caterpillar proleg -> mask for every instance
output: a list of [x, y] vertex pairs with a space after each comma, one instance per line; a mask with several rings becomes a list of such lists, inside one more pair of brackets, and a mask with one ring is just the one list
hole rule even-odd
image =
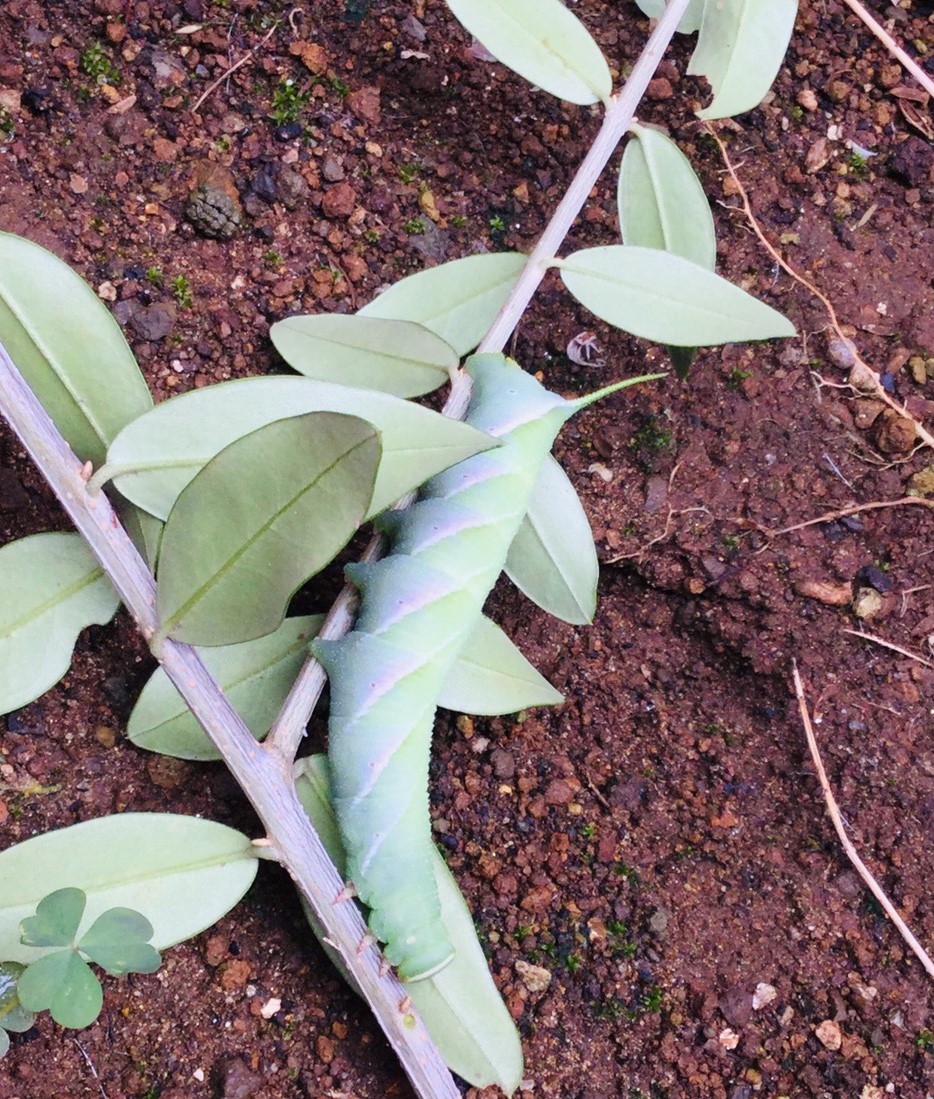
[[392, 541], [392, 553], [375, 564], [352, 566], [347, 573], [360, 590], [361, 608], [354, 630], [338, 641], [314, 642], [313, 649], [329, 675], [331, 695], [329, 748], [333, 801], [347, 855], [347, 875], [370, 910], [370, 929], [385, 945], [385, 954], [404, 979], [419, 980], [437, 973], [453, 956], [453, 948], [442, 928], [433, 870], [427, 788], [430, 741], [437, 700], [460, 653], [477, 624], [485, 599], [503, 568], [511, 544], [526, 512], [538, 471], [564, 421], [593, 397], [571, 403], [552, 393], [502, 355], [475, 355], [466, 366], [475, 384], [466, 422], [500, 440], [502, 445], [465, 460], [427, 482], [418, 501], [406, 510], [388, 514], [380, 521]]

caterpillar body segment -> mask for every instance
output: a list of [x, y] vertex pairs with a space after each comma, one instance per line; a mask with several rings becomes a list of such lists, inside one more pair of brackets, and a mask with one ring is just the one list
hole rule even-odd
[[421, 500], [380, 520], [392, 540], [392, 554], [374, 565], [354, 566], [348, 574], [361, 591], [361, 608], [354, 630], [338, 642], [314, 642], [313, 649], [328, 673], [331, 686], [329, 752], [334, 806], [347, 855], [346, 873], [370, 911], [370, 926], [403, 979], [418, 980], [433, 975], [454, 956], [443, 928], [433, 870], [427, 789], [429, 751], [435, 709], [447, 678], [473, 632], [525, 514], [539, 470], [563, 422], [580, 407], [553, 394], [501, 355], [480, 355], [467, 362], [475, 387], [466, 422], [500, 439], [502, 445], [461, 462], [426, 483]]

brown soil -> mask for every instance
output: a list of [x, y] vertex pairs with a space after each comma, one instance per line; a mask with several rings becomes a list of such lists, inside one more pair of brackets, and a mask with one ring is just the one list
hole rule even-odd
[[[691, 115], [706, 92], [684, 75], [690, 42], [680, 42], [663, 65], [644, 113], [680, 139], [715, 201], [722, 272], [791, 316], [800, 340], [700, 352], [685, 385], [675, 379], [627, 391], [576, 420], [557, 447], [589, 509], [604, 566], [595, 625], [575, 629], [549, 619], [504, 586], [496, 598], [498, 620], [569, 699], [562, 708], [515, 720], [440, 720], [432, 788], [438, 831], [477, 918], [496, 978], [525, 1038], [528, 1095], [561, 1099], [789, 1096], [922, 1099], [934, 1091], [934, 988], [842, 855], [821, 801], [789, 681], [793, 659], [804, 674], [829, 774], [857, 845], [923, 943], [933, 944], [934, 669], [844, 632], [862, 627], [931, 660], [934, 637], [932, 515], [923, 507], [890, 507], [770, 535], [854, 502], [897, 501], [930, 462], [850, 389], [822, 307], [772, 262], [741, 217], [717, 151]], [[234, 376], [277, 369], [267, 326], [291, 312], [352, 309], [407, 271], [483, 249], [530, 248], [597, 127], [596, 112], [560, 105], [478, 58], [439, 0], [377, 1], [359, 27], [344, 22], [339, 0], [298, 8], [275, 29], [257, 0], [127, 0], [70, 0], [6, 0], [0, 15], [0, 226], [49, 246], [111, 300], [158, 399]], [[770, 102], [723, 130], [766, 234], [826, 292], [866, 359], [930, 427], [934, 421], [931, 107], [903, 97], [910, 82], [838, 0], [806, 3]], [[365, 1009], [338, 980], [311, 937], [284, 876], [267, 866], [243, 903], [207, 935], [171, 951], [158, 975], [108, 982], [101, 1019], [78, 1034], [41, 1020], [0, 1065], [0, 1097], [405, 1097], [410, 1091]], [[124, 742], [124, 719], [152, 663], [125, 616], [82, 637], [72, 671], [54, 691], [0, 725], [2, 844], [114, 810], [177, 810], [256, 829], [244, 800], [223, 769], [157, 761]], [[572, 393], [665, 362], [665, 354], [604, 328], [549, 281], [519, 329], [513, 354], [555, 388]], [[65, 525], [48, 491], [4, 430], [0, 498], [5, 539]], [[619, 69], [637, 55], [648, 26], [633, 4], [582, 0], [576, 9]], [[572, 234], [573, 246], [615, 240], [614, 180], [608, 173]], [[875, 5], [913, 52], [934, 49], [930, 4]], [[207, 240], [185, 215], [194, 180], [207, 183], [230, 239]], [[307, 90], [320, 74], [295, 126], [269, 119], [288, 79]], [[573, 366], [564, 348], [583, 328], [596, 332], [607, 367]], [[250, 49], [253, 56], [191, 113], [209, 83]], [[548, 970], [548, 988], [531, 992], [519, 961]], [[190, 286], [191, 303], [172, 296], [178, 275]], [[848, 140], [878, 155], [854, 158]]]

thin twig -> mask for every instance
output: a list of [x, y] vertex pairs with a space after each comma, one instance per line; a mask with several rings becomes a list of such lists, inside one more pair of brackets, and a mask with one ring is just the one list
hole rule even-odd
[[796, 663], [793, 663], [793, 676], [796, 694], [808, 744], [829, 814], [846, 855], [894, 924], [903, 938], [922, 963], [930, 976], [934, 978], [934, 962], [912, 933], [860, 857], [846, 833], [845, 827], [826, 774], [818, 748], [810, 717], [802, 683]]
[[72, 1037], [72, 1041], [81, 1054], [96, 1082], [102, 1099], [108, 1099], [107, 1094], [100, 1079], [100, 1077], [92, 1060], [86, 1050], [76, 1038]]
[[[421, 1020], [414, 1011], [400, 1011], [399, 1004], [408, 998], [405, 989], [392, 972], [382, 972], [378, 950], [356, 951], [367, 931], [356, 905], [333, 903], [345, 886], [298, 799], [290, 765], [255, 741], [192, 647], [165, 638], [157, 655], [170, 679], [218, 751], [258, 815], [275, 854], [309, 904], [376, 1017], [421, 1099], [458, 1099], [459, 1092]], [[93, 552], [147, 640], [156, 633], [155, 581], [104, 494], [89, 495], [83, 468], [0, 343], [0, 409]]]
[[[191, 114], [196, 113], [205, 101], [221, 84], [255, 55], [258, 51], [273, 35], [281, 23], [281, 19], [275, 21], [273, 25], [263, 38], [241, 58], [226, 69], [202, 94], [191, 108]], [[291, 18], [291, 10], [288, 17]]]
[[915, 505], [934, 510], [934, 501], [919, 497], [908, 496], [891, 501], [877, 501], [869, 503], [850, 506], [836, 511], [825, 513], [813, 519], [776, 530], [760, 529], [765, 536], [772, 539], [811, 526], [826, 523], [867, 511]]
[[687, 8], [689, 0], [669, 0], [665, 12], [658, 21], [621, 91], [612, 99], [598, 134], [552, 218], [532, 252], [518, 281], [479, 347], [480, 352], [497, 352], [503, 349], [540, 284], [549, 265], [557, 254], [572, 225], [623, 136], [632, 124], [636, 110]]
[[[599, 133], [553, 217], [526, 263], [516, 285], [479, 347], [480, 352], [495, 352], [503, 349], [544, 276], [548, 263], [555, 255], [622, 136], [631, 124], [635, 111], [690, 0], [670, 0], [665, 13], [656, 26], [621, 92], [612, 100]], [[286, 760], [294, 759], [309, 719], [324, 687], [326, 676], [314, 657], [308, 657], [266, 741]], [[325, 627], [318, 636], [322, 639], [337, 639], [351, 628], [356, 590], [348, 583], [331, 607]], [[464, 419], [473, 385], [469, 376], [460, 370], [442, 411], [449, 418]], [[383, 540], [377, 536], [367, 546], [362, 560], [375, 560], [383, 550]], [[415, 497], [409, 496], [397, 506], [403, 507]]]
[[870, 391], [875, 398], [884, 403], [901, 417], [909, 420], [913, 423], [916, 433], [926, 446], [934, 449], [934, 437], [918, 419], [904, 406], [890, 395], [882, 384], [879, 374], [861, 358], [853, 342], [843, 332], [834, 307], [825, 294], [813, 283], [791, 266], [765, 236], [751, 207], [747, 191], [739, 178], [723, 142], [709, 121], [706, 125], [707, 131], [717, 144], [728, 173], [737, 189], [744, 213], [757, 238], [775, 262], [795, 281], [804, 287], [822, 303], [828, 315], [831, 326], [852, 355], [854, 369], [858, 368], [854, 386], [861, 391]]
[[934, 97], [934, 81], [898, 44], [858, 0], [843, 0], [865, 24], [889, 51], [930, 94]]
[[919, 663], [928, 668], [934, 669], [934, 663], [915, 653], [895, 643], [887, 641], [875, 635], [866, 632], [850, 629], [844, 629], [843, 632], [868, 641], [895, 652]]

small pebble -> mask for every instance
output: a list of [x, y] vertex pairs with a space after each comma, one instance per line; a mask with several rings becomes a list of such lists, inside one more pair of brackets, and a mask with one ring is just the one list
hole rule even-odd
[[867, 620], [877, 616], [883, 607], [883, 597], [875, 588], [859, 588], [853, 602], [853, 611], [856, 617], [863, 620]]
[[740, 1037], [732, 1028], [726, 1028], [718, 1035], [718, 1040], [723, 1049], [728, 1050], [733, 1050], [739, 1045]]
[[515, 969], [526, 988], [531, 992], [541, 992], [546, 990], [550, 985], [552, 978], [551, 973], [546, 969], [520, 959], [515, 962]]
[[250, 1070], [243, 1060], [234, 1055], [225, 1059], [215, 1066], [214, 1073], [218, 1088], [217, 1093], [219, 1099], [250, 1099], [260, 1091], [264, 1082], [262, 1076]]
[[815, 1029], [815, 1034], [819, 1041], [829, 1050], [833, 1052], [839, 1050], [842, 1044], [842, 1034], [839, 1026], [834, 1020], [824, 1020]]

